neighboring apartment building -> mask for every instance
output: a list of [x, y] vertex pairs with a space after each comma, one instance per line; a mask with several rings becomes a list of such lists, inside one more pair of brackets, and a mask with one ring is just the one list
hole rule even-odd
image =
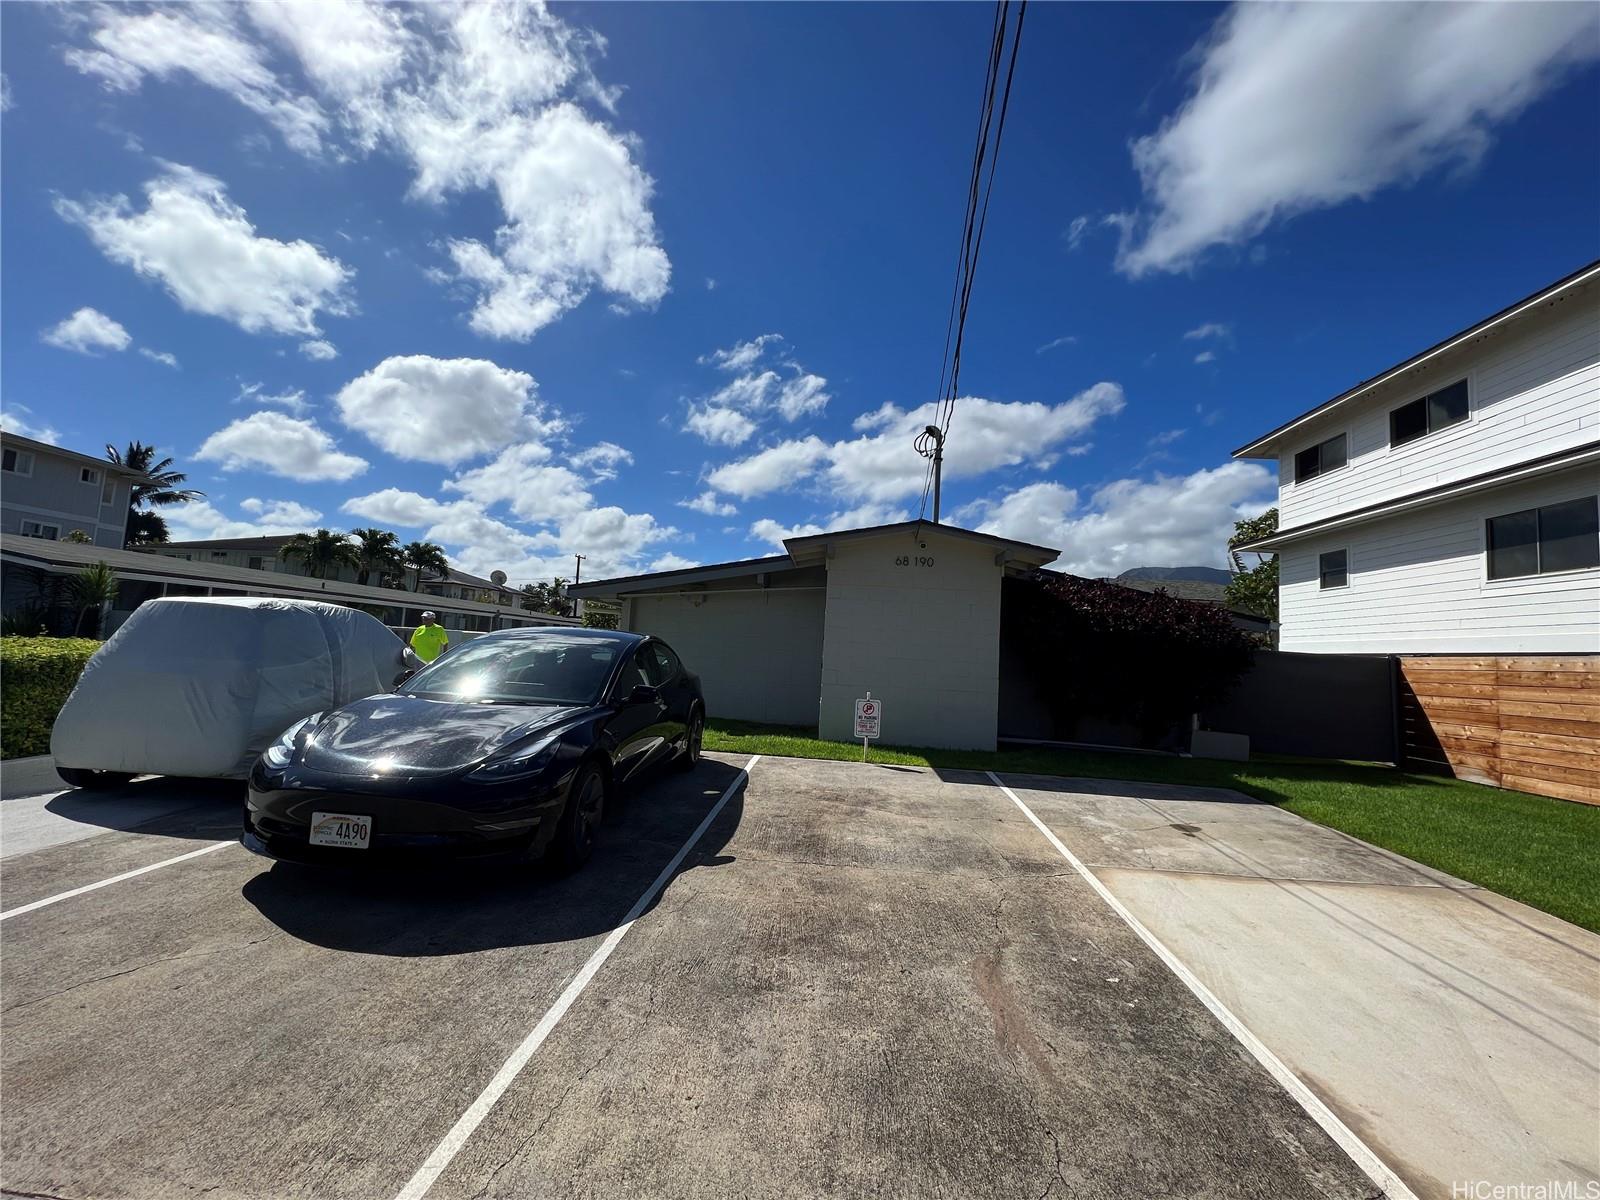
[[58, 541], [79, 529], [97, 546], [121, 549], [124, 543], [131, 489], [138, 473], [100, 459], [7, 432], [0, 434], [0, 532]]
[[1242, 549], [1277, 552], [1280, 573], [1280, 648], [1287, 651], [1400, 654], [1590, 654], [1600, 651], [1600, 263], [1595, 263], [1311, 410], [1235, 451], [1235, 457], [1277, 460], [1279, 471], [1279, 531]]
[[[200, 563], [299, 574], [303, 574], [303, 567], [297, 559], [284, 560], [279, 554], [293, 534], [248, 537], [172, 542], [148, 548], [154, 553]], [[438, 598], [509, 607], [516, 606], [516, 591], [469, 573], [451, 569], [444, 578], [426, 577], [421, 582], [421, 594]], [[327, 577], [333, 581], [354, 583], [358, 572], [347, 567], [338, 567]], [[407, 570], [404, 581], [409, 589], [413, 580], [411, 572]]]

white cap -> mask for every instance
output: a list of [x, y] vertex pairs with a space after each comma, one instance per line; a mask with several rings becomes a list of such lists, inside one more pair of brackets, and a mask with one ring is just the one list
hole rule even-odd
[[426, 610], [421, 614], [423, 622], [431, 621], [436, 619], [436, 613], [430, 610]]

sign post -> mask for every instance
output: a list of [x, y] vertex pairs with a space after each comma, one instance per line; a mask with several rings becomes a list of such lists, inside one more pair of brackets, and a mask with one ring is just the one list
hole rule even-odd
[[878, 738], [880, 734], [881, 716], [881, 701], [873, 699], [869, 689], [865, 698], [855, 700], [854, 735], [862, 739], [862, 761], [867, 762], [869, 740]]

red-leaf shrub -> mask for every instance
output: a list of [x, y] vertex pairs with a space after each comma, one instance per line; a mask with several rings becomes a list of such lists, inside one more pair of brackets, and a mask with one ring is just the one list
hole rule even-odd
[[1060, 575], [1042, 575], [1007, 590], [1007, 618], [1027, 648], [1027, 661], [1039, 693], [1060, 727], [1067, 728], [1082, 717], [1135, 724], [1145, 744], [1153, 745], [1184, 728], [1190, 715], [1224, 699], [1251, 666], [1255, 645], [1250, 635], [1233, 625], [1224, 607], [1175, 598], [1162, 591], [1144, 592], [1111, 582]]

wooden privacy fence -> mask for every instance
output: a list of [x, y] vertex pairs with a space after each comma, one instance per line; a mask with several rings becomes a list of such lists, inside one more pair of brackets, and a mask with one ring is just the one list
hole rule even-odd
[[1585, 803], [1600, 804], [1600, 654], [1556, 657], [1403, 657], [1400, 661], [1399, 718], [1404, 757], [1411, 763], [1446, 769], [1463, 779]]

